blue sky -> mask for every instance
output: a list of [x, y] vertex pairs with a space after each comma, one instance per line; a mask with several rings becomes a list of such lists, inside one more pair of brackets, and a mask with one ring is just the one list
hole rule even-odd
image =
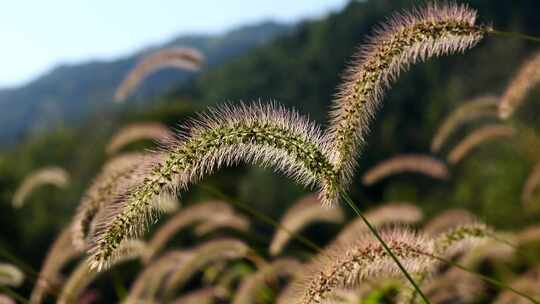
[[110, 59], [127, 54], [147, 45], [163, 42], [181, 33], [219, 33], [243, 24], [252, 23], [266, 19], [271, 19], [287, 22], [295, 22], [307, 17], [317, 17], [342, 8], [348, 0], [197, 0], [193, 1], [181, 0], [49, 0], [45, 1], [25, 0], [16, 1], [4, 1], [0, 6], [0, 38], [1, 44], [0, 55], [0, 87], [8, 87], [23, 84], [59, 63], [71, 63], [94, 59]]

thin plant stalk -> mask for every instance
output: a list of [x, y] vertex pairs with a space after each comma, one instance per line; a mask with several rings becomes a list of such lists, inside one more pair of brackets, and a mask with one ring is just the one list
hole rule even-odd
[[354, 203], [350, 197], [346, 192], [342, 191], [342, 196], [346, 202], [354, 211], [357, 215], [361, 217], [364, 222], [371, 232], [381, 244], [385, 250], [391, 257], [407, 279], [412, 285], [415, 290], [425, 302], [425, 303], [429, 304], [431, 303], [414, 280], [412, 277], [404, 267], [397, 257], [395, 256], [386, 243], [381, 237], [374, 227], [371, 224], [363, 215], [356, 205]]
[[540, 37], [537, 37], [517, 32], [513, 32], [501, 31], [492, 29], [492, 30], [487, 33], [503, 37], [513, 38], [527, 40], [535, 42], [540, 43]]

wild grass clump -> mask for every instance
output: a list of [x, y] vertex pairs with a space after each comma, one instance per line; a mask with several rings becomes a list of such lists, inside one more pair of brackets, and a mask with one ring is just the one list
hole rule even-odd
[[210, 201], [196, 204], [183, 209], [170, 219], [161, 227], [157, 230], [148, 243], [148, 245], [142, 258], [143, 262], [147, 263], [155, 257], [166, 244], [168, 240], [172, 238], [174, 234], [191, 225], [199, 223], [212, 223], [216, 221], [221, 221], [222, 217], [233, 217], [235, 213], [234, 209], [227, 203], [220, 201]]
[[[80, 295], [91, 283], [99, 274], [95, 269], [90, 269], [88, 263], [82, 261], [73, 271], [65, 283], [59, 296], [57, 303], [64, 304], [78, 303]], [[115, 259], [111, 262], [111, 266], [119, 264], [130, 260], [139, 258], [144, 251], [145, 243], [137, 240], [127, 240], [122, 243], [119, 249]]]
[[20, 269], [13, 265], [8, 263], [0, 263], [0, 285], [5, 285], [18, 287], [19, 286], [23, 283], [24, 279], [24, 274]]
[[286, 211], [280, 222], [282, 229], [277, 230], [272, 240], [269, 250], [270, 254], [274, 256], [280, 254], [283, 249], [291, 237], [292, 233], [298, 232], [304, 227], [315, 221], [319, 221], [333, 223], [339, 223], [344, 221], [344, 215], [342, 210], [338, 207], [330, 209], [323, 207], [315, 195], [309, 195], [302, 198]]
[[83, 252], [73, 245], [73, 237], [71, 228], [67, 227], [62, 230], [53, 243], [48, 251], [31, 294], [30, 301], [34, 304], [41, 303], [47, 294], [53, 289], [57, 289], [61, 284], [61, 270], [68, 262], [80, 256]]
[[[357, 287], [366, 280], [381, 277], [399, 276], [401, 272], [387, 252], [377, 240], [370, 237], [369, 232], [359, 236], [357, 241], [350, 243], [339, 249], [335, 248], [324, 252], [309, 266], [298, 290], [300, 299], [299, 303], [305, 304], [312, 303], [323, 303], [330, 294], [338, 289], [345, 288], [349, 289]], [[409, 274], [420, 274], [431, 268], [434, 261], [424, 253], [433, 253], [433, 244], [426, 238], [419, 234], [403, 229], [384, 231], [381, 236], [393, 253], [398, 257]]]
[[204, 57], [197, 49], [177, 47], [171, 47], [158, 50], [146, 56], [141, 60], [137, 64], [128, 74], [116, 90], [114, 98], [116, 102], [122, 102], [132, 94], [143, 80], [151, 74], [165, 68], [179, 68], [177, 69], [196, 71], [201, 67]]
[[112, 155], [116, 153], [126, 146], [134, 142], [145, 139], [156, 141], [154, 142], [165, 144], [174, 139], [174, 134], [164, 125], [158, 122], [138, 122], [125, 126], [113, 135], [106, 148], [107, 154]]
[[18, 188], [13, 197], [12, 205], [16, 208], [22, 207], [27, 197], [38, 187], [45, 185], [52, 185], [60, 188], [64, 188], [68, 186], [70, 179], [69, 173], [63, 168], [55, 166], [48, 166], [36, 170], [26, 176]]
[[146, 155], [138, 153], [131, 153], [118, 156], [107, 162], [102, 169], [100, 174], [95, 178], [93, 182], [83, 195], [78, 207], [72, 224], [73, 242], [76, 248], [82, 249], [86, 247], [89, 241], [90, 226], [95, 217], [103, 206], [107, 203], [115, 200], [117, 195], [122, 192], [127, 190], [137, 179], [138, 175], [136, 170], [140, 170], [141, 163], [145, 162]]
[[475, 148], [485, 142], [493, 139], [502, 138], [510, 138], [514, 136], [516, 132], [515, 132], [514, 128], [508, 126], [502, 125], [489, 125], [474, 131], [465, 138], [455, 146], [453, 148], [449, 153], [447, 158], [449, 163], [456, 164], [464, 158]]
[[[41, 303], [49, 293], [57, 293], [57, 303], [78, 303], [86, 301], [82, 295], [107, 268], [128, 260], [141, 259], [132, 269], [140, 271], [124, 297], [122, 281], [113, 275], [120, 303], [250, 303], [267, 302], [307, 304], [312, 303], [382, 303], [479, 302], [483, 293], [492, 300], [500, 292], [499, 302], [528, 300], [536, 304], [531, 275], [526, 274], [522, 283], [508, 284], [478, 272], [485, 270], [509, 272], [515, 263], [524, 243], [538, 241], [540, 234], [535, 226], [512, 235], [497, 232], [464, 209], [450, 209], [442, 214], [424, 219], [424, 213], [414, 202], [390, 201], [364, 211], [352, 201], [348, 193], [365, 137], [386, 90], [399, 74], [415, 63], [436, 56], [464, 51], [475, 45], [488, 33], [496, 33], [490, 27], [476, 23], [476, 12], [465, 6], [435, 3], [412, 12], [396, 15], [375, 31], [372, 38], [360, 48], [338, 91], [326, 130], [298, 113], [275, 104], [230, 105], [211, 110], [183, 124], [180, 131], [173, 132], [160, 123], [138, 123], [126, 126], [112, 138], [106, 155], [114, 155], [128, 144], [140, 139], [152, 139], [160, 142], [157, 151], [124, 153], [108, 160], [84, 193], [72, 222], [62, 231], [49, 250], [32, 293], [31, 303]], [[221, 168], [241, 163], [268, 167], [317, 192], [301, 197], [276, 223], [269, 214], [259, 212], [210, 186], [202, 186], [221, 200], [206, 200], [209, 193], [191, 193], [179, 203], [179, 194]], [[452, 134], [465, 123], [480, 118], [495, 116], [496, 108], [504, 103], [516, 106], [532, 84], [522, 85], [499, 104], [497, 97], [487, 96], [465, 103], [447, 117], [435, 135], [431, 147], [432, 152], [439, 152]], [[414, 171], [442, 181], [450, 178], [448, 167], [443, 161], [426, 154], [402, 154], [381, 162], [363, 174], [362, 183], [367, 186], [395, 174]], [[143, 60], [131, 73], [117, 92], [117, 99], [126, 99], [145, 77], [160, 68], [171, 66], [198, 69], [203, 57], [196, 51], [174, 48], [156, 52]], [[515, 136], [516, 130], [509, 125], [497, 124], [480, 128], [468, 136], [449, 153], [448, 162], [456, 164], [478, 145], [492, 138]], [[302, 229], [316, 221], [340, 225], [341, 229], [323, 248], [299, 234]], [[523, 202], [530, 202], [539, 180], [534, 167], [523, 189]], [[142, 233], [163, 213], [175, 213], [144, 242]], [[250, 215], [275, 227], [273, 240], [266, 229], [263, 236]], [[346, 214], [337, 204], [344, 199], [358, 216], [346, 223]], [[284, 252], [284, 248], [293, 237], [307, 247]], [[179, 231], [192, 232], [184, 238], [171, 241]], [[66, 264], [84, 254], [73, 270]], [[224, 230], [231, 232], [242, 239], [223, 237]], [[437, 202], [444, 200], [443, 193], [437, 192]], [[67, 269], [72, 272], [62, 280]], [[0, 286], [3, 281], [0, 264]]]
[[466, 6], [450, 5], [441, 5], [434, 3], [412, 13], [394, 15], [387, 24], [380, 26], [374, 33], [369, 41], [363, 45], [357, 54], [355, 63], [348, 70], [336, 98], [331, 114], [329, 134], [331, 142], [335, 143], [335, 153], [332, 162], [342, 174], [345, 183], [351, 178], [356, 164], [357, 152], [369, 129], [369, 125], [381, 103], [384, 92], [391, 82], [398, 77], [401, 71], [406, 70], [413, 64], [431, 57], [457, 52], [461, 52], [476, 45], [491, 28], [476, 24], [476, 12]]
[[449, 173], [445, 164], [439, 160], [427, 155], [410, 154], [408, 155], [399, 155], [383, 161], [367, 171], [362, 178], [362, 183], [367, 186], [371, 185], [386, 177], [400, 173], [409, 172], [420, 173], [430, 177], [443, 180], [448, 179]]
[[249, 304], [257, 301], [256, 297], [258, 289], [265, 286], [266, 282], [276, 280], [278, 276], [294, 276], [301, 270], [302, 266], [297, 260], [291, 259], [279, 259], [274, 261], [270, 264], [265, 266], [256, 273], [246, 276], [241, 283], [232, 302], [234, 304]]
[[525, 100], [529, 92], [537, 85], [540, 80], [540, 51], [532, 55], [526, 62], [522, 64], [515, 76], [511, 80], [503, 94], [498, 109], [499, 117], [502, 119], [507, 119], [512, 116], [514, 112], [518, 109]]
[[181, 136], [179, 140], [167, 149], [167, 157], [157, 162], [144, 177], [143, 182], [129, 191], [121, 202], [110, 207], [105, 217], [96, 220], [97, 231], [92, 242], [92, 263], [101, 267], [114, 251], [119, 241], [130, 235], [136, 236], [140, 233], [145, 224], [152, 216], [152, 201], [164, 193], [175, 193], [220, 167], [244, 161], [268, 166], [272, 165], [278, 170], [306, 185], [318, 185], [321, 200], [331, 205], [338, 198], [338, 187], [335, 172], [328, 160], [329, 149], [318, 128], [297, 114], [272, 105], [257, 105], [252, 107], [247, 106], [223, 108], [192, 124], [189, 132]]
[[466, 102], [457, 108], [447, 116], [434, 135], [431, 145], [431, 152], [435, 153], [439, 152], [448, 139], [459, 127], [468, 122], [484, 118], [497, 117], [497, 107], [500, 100], [494, 96], [482, 96]]

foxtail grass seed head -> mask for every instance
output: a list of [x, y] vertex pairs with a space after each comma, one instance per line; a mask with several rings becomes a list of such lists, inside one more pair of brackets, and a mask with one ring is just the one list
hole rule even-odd
[[277, 229], [269, 249], [270, 254], [274, 256], [280, 254], [283, 249], [291, 237], [291, 233], [297, 233], [304, 227], [316, 221], [319, 221], [333, 223], [339, 223], [344, 221], [344, 217], [343, 210], [338, 206], [332, 209], [324, 208], [320, 203], [316, 195], [311, 194], [304, 197], [287, 210], [285, 214], [280, 221], [281, 226], [286, 229]]
[[537, 52], [520, 67], [516, 75], [512, 79], [503, 94], [498, 109], [500, 119], [508, 119], [521, 105], [525, 100], [530, 91], [540, 82], [540, 52]]
[[[476, 276], [456, 268], [451, 268], [444, 273], [435, 275], [423, 285], [423, 289], [433, 303], [477, 303], [487, 292], [486, 284]], [[406, 303], [410, 304], [411, 302]]]
[[157, 294], [166, 277], [177, 268], [175, 267], [181, 264], [190, 257], [191, 253], [185, 251], [173, 250], [168, 252], [145, 267], [138, 275], [131, 287], [128, 294], [123, 303], [126, 304], [151, 303], [158, 303]]
[[46, 256], [31, 294], [30, 302], [34, 304], [38, 304], [42, 302], [47, 293], [54, 287], [58, 287], [60, 284], [59, 280], [61, 269], [71, 260], [79, 256], [83, 253], [73, 245], [72, 238], [72, 229], [69, 227], [63, 229], [61, 233], [57, 237], [51, 246]]
[[447, 158], [448, 162], [455, 165], [459, 162], [478, 146], [487, 141], [498, 138], [509, 138], [514, 136], [516, 132], [512, 127], [501, 125], [489, 125], [474, 131], [466, 137], [453, 148], [449, 153]]
[[23, 283], [24, 279], [24, 273], [15, 266], [11, 264], [5, 263], [0, 263], [0, 285], [5, 285], [9, 286], [18, 287]]
[[116, 153], [126, 146], [134, 142], [142, 140], [152, 140], [158, 143], [165, 144], [173, 140], [175, 135], [164, 125], [158, 122], [138, 122], [125, 126], [113, 135], [106, 148], [107, 154], [112, 155]]
[[[62, 304], [74, 304], [79, 303], [79, 300], [82, 293], [100, 273], [95, 270], [90, 269], [88, 263], [82, 261], [72, 272], [64, 285], [60, 294], [57, 300], [57, 303]], [[115, 258], [110, 262], [112, 266], [120, 264], [140, 257], [144, 251], [145, 243], [138, 240], [126, 240], [119, 246], [119, 250], [117, 250]]]
[[217, 214], [208, 221], [197, 224], [194, 230], [195, 235], [200, 237], [214, 232], [220, 230], [226, 229], [230, 229], [235, 230], [241, 232], [249, 232], [250, 223], [248, 218], [238, 213], [234, 212], [233, 213]]
[[477, 120], [483, 118], [497, 118], [497, 107], [499, 100], [496, 96], [483, 96], [464, 103], [448, 115], [440, 126], [433, 138], [431, 145], [431, 152], [435, 153], [439, 152], [450, 136], [461, 126], [468, 122]]
[[[433, 240], [433, 252], [428, 253], [437, 257], [451, 257], [459, 253], [465, 252], [469, 249], [479, 244], [486, 239], [491, 232], [485, 225], [476, 223], [458, 226], [442, 233]], [[400, 291], [398, 295], [398, 303], [417, 303], [419, 299], [417, 292], [409, 286], [404, 286]], [[432, 264], [432, 268], [428, 268], [422, 273], [417, 273], [417, 282], [421, 283], [430, 282], [430, 279], [441, 281], [439, 284], [443, 284], [442, 279], [440, 276], [433, 278], [434, 273], [437, 269], [437, 265], [441, 263], [437, 262]]]
[[[470, 248], [459, 259], [457, 263], [469, 269], [478, 271], [487, 261], [499, 261], [510, 262], [515, 257], [516, 249], [508, 244], [502, 242], [498, 239], [488, 238], [483, 241]], [[497, 233], [497, 238], [511, 239], [509, 236]]]
[[230, 298], [236, 291], [236, 287], [237, 283], [241, 282], [243, 278], [254, 272], [253, 268], [245, 263], [236, 263], [227, 269], [227, 271], [220, 276], [215, 284], [220, 290], [223, 293], [224, 297]]
[[437, 159], [430, 156], [417, 154], [410, 154], [406, 155], [399, 155], [381, 162], [366, 172], [362, 179], [362, 183], [367, 186], [371, 185], [389, 176], [400, 173], [411, 172], [420, 173], [436, 179], [446, 180], [449, 176], [448, 168], [444, 163]]
[[140, 176], [137, 171], [145, 160], [146, 155], [139, 153], [128, 153], [116, 157], [106, 163], [99, 174], [84, 194], [78, 207], [72, 224], [73, 242], [75, 247], [82, 250], [86, 248], [91, 224], [99, 210], [107, 203], [115, 199], [117, 194], [129, 188]]
[[435, 3], [410, 13], [406, 13], [393, 16], [388, 23], [376, 30], [372, 38], [359, 50], [356, 60], [344, 77], [344, 82], [337, 95], [330, 117], [329, 139], [335, 146], [332, 164], [337, 168], [346, 185], [353, 174], [359, 147], [368, 131], [370, 122], [380, 104], [385, 90], [393, 80], [397, 78], [402, 70], [406, 70], [414, 63], [425, 60], [431, 57], [465, 51], [478, 43], [491, 28], [476, 24], [476, 12], [468, 7], [454, 4], [442, 5]]
[[202, 223], [211, 221], [217, 216], [223, 216], [232, 215], [234, 212], [233, 208], [227, 203], [219, 201], [206, 201], [208, 202], [199, 203], [189, 206], [183, 209], [159, 228], [150, 240], [142, 259], [144, 263], [148, 263], [166, 244], [169, 239], [175, 234], [182, 229], [199, 222]]
[[100, 266], [106, 262], [121, 240], [139, 235], [153, 218], [152, 202], [163, 193], [175, 193], [223, 166], [235, 164], [241, 161], [272, 167], [307, 186], [317, 186], [319, 190], [319, 198], [323, 204], [332, 205], [338, 201], [340, 188], [333, 166], [329, 162], [330, 148], [323, 140], [323, 136], [318, 128], [296, 113], [274, 105], [263, 105], [247, 106], [243, 105], [239, 107], [228, 107], [211, 112], [202, 118], [200, 122], [192, 124], [189, 134], [182, 135], [180, 140], [166, 150], [164, 159], [156, 163], [141, 183], [128, 192], [117, 205], [116, 203], [97, 224], [99, 228], [93, 238], [90, 261], [94, 266]]
[[434, 241], [434, 254], [437, 256], [444, 256], [442, 255], [450, 256], [460, 252], [466, 251], [470, 248], [476, 246], [487, 239], [493, 234], [492, 230], [483, 224], [477, 223], [467, 224], [450, 229], [446, 232], [440, 234]]
[[220, 239], [207, 242], [197, 247], [190, 251], [190, 255], [178, 265], [175, 268], [167, 280], [164, 290], [165, 296], [165, 300], [169, 300], [174, 296], [175, 292], [185, 285], [191, 277], [212, 263], [223, 261], [228, 261], [240, 259], [247, 257], [251, 250], [246, 244], [241, 241], [233, 239]]
[[423, 229], [424, 233], [432, 236], [436, 236], [444, 232], [448, 231], [461, 225], [470, 224], [477, 222], [477, 218], [473, 214], [468, 211], [464, 209], [449, 209], [436, 216], [432, 218], [424, 225]]
[[[413, 204], [404, 202], [390, 202], [378, 207], [367, 211], [365, 214], [366, 219], [375, 227], [382, 227], [386, 225], [411, 225], [420, 222], [423, 217], [422, 211]], [[368, 228], [361, 218], [356, 218], [343, 229], [334, 240], [332, 244], [341, 244], [341, 246], [357, 239], [359, 234], [362, 234], [368, 232]]]
[[242, 281], [236, 293], [232, 302], [234, 304], [250, 304], [256, 302], [256, 294], [257, 290], [265, 285], [267, 281], [274, 279], [274, 280], [278, 277], [293, 276], [302, 268], [302, 264], [296, 260], [292, 259], [278, 259], [267, 265], [255, 273], [245, 277]]
[[69, 183], [70, 177], [68, 172], [62, 168], [54, 166], [49, 166], [38, 169], [27, 175], [18, 188], [14, 195], [12, 203], [13, 207], [18, 208], [22, 207], [27, 197], [37, 188], [43, 185], [51, 185], [55, 186], [59, 188], [63, 188], [67, 187]]
[[134, 92], [142, 81], [151, 74], [165, 68], [174, 68], [193, 71], [199, 70], [205, 57], [200, 52], [191, 48], [171, 47], [156, 51], [148, 55], [141, 60], [137, 64], [127, 75], [117, 89], [114, 97], [116, 102], [122, 102]]
[[[334, 248], [324, 252], [309, 266], [302, 284], [298, 285], [299, 299], [298, 303], [306, 304], [313, 303], [323, 303], [336, 290], [344, 288], [351, 289], [360, 286], [365, 280], [380, 277], [398, 277], [402, 273], [380, 243], [368, 233], [358, 236], [357, 241], [344, 245], [342, 249]], [[433, 260], [426, 255], [432, 253], [432, 243], [422, 236], [405, 229], [395, 229], [381, 232], [381, 236], [395, 256], [399, 259], [407, 271], [412, 275], [424, 273], [432, 268]]]

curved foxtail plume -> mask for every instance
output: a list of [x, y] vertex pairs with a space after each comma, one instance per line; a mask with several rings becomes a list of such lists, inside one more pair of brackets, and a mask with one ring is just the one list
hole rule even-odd
[[502, 119], [508, 119], [524, 101], [529, 93], [540, 81], [540, 52], [537, 52], [520, 67], [517, 73], [508, 85], [501, 98], [501, 101], [498, 108], [499, 117]]
[[[345, 245], [341, 248], [334, 248], [324, 251], [306, 270], [305, 277], [297, 287], [298, 293], [298, 303], [306, 304], [317, 303], [324, 303], [327, 298], [338, 289], [352, 289], [360, 286], [365, 280], [380, 277], [398, 277], [401, 273], [398, 267], [386, 252], [380, 243], [367, 232], [357, 236], [357, 240]], [[420, 235], [405, 229], [382, 231], [381, 236], [391, 250], [399, 259], [407, 271], [412, 275], [424, 273], [433, 267], [434, 260], [426, 255], [431, 254], [433, 250], [431, 241]]]
[[[427, 253], [436, 257], [452, 257], [459, 253], [466, 252], [471, 248], [478, 246], [482, 241], [486, 241], [489, 236], [492, 235], [492, 231], [486, 225], [479, 223], [472, 223], [458, 226], [442, 233], [432, 240], [432, 252]], [[418, 297], [416, 291], [412, 288], [403, 288], [398, 296], [399, 300], [399, 303], [417, 303]], [[441, 263], [438, 261], [431, 264], [432, 268], [427, 268], [422, 272], [417, 273], [417, 281], [421, 283], [429, 278], [437, 268], [437, 265]]]
[[481, 144], [487, 141], [497, 138], [504, 138], [513, 137], [516, 132], [512, 127], [501, 125], [489, 125], [474, 131], [470, 134], [464, 139], [455, 146], [449, 153], [447, 158], [449, 163], [453, 164], [457, 164], [461, 160], [470, 152], [476, 147]]
[[462, 125], [470, 121], [473, 121], [481, 118], [492, 117], [497, 117], [497, 107], [499, 100], [496, 96], [483, 96], [469, 101], [460, 106], [447, 116], [447, 117], [440, 126], [433, 138], [431, 145], [431, 152], [435, 153], [439, 152], [444, 144], [451, 135], [454, 132]]
[[169, 251], [146, 267], [142, 271], [137, 277], [132, 285], [126, 298], [123, 303], [125, 304], [146, 303], [157, 303], [158, 301], [156, 295], [166, 276], [176, 269], [176, 266], [183, 263], [183, 261], [187, 260], [190, 255], [189, 251], [183, 251], [176, 250], [172, 251]]
[[148, 263], [166, 244], [169, 239], [180, 230], [198, 222], [212, 222], [217, 216], [219, 221], [224, 216], [235, 214], [233, 208], [227, 203], [219, 201], [210, 201], [208, 202], [200, 203], [184, 208], [180, 212], [170, 219], [161, 227], [156, 232], [149, 242], [146, 250], [142, 257], [143, 263]]
[[[377, 279], [373, 280], [366, 280], [356, 288], [352, 289], [338, 289], [334, 291], [326, 298], [324, 303], [341, 304], [357, 304], [371, 301], [368, 297], [374, 293], [376, 293], [401, 288], [402, 281], [394, 278], [380, 278], [380, 280]], [[278, 296], [275, 303], [278, 304], [282, 304], [297, 303], [298, 299], [298, 282], [294, 282], [289, 283]]]
[[[485, 283], [477, 277], [471, 274], [456, 268], [451, 268], [442, 274], [437, 274], [437, 276], [426, 282], [423, 288], [426, 294], [433, 303], [477, 303], [479, 299], [486, 294], [487, 291]], [[405, 304], [419, 303], [419, 301], [410, 301], [400, 302]]]
[[441, 161], [428, 155], [412, 154], [407, 155], [399, 155], [383, 161], [379, 163], [365, 173], [362, 179], [362, 183], [367, 186], [371, 185], [389, 176], [396, 174], [407, 172], [411, 172], [420, 173], [430, 177], [443, 180], [448, 179], [449, 175], [447, 166]]
[[447, 256], [454, 255], [459, 252], [465, 251], [472, 247], [477, 246], [480, 242], [485, 240], [493, 234], [492, 230], [485, 225], [480, 223], [472, 223], [458, 226], [443, 233], [434, 239], [434, 254], [438, 256], [447, 255]]
[[[97, 277], [100, 273], [94, 270], [90, 269], [88, 263], [81, 261], [77, 267], [73, 270], [63, 287], [61, 292], [57, 300], [57, 303], [62, 304], [72, 304], [79, 303], [79, 299], [81, 294]], [[115, 259], [111, 262], [111, 266], [117, 265], [140, 257], [145, 247], [145, 243], [138, 240], [125, 240], [118, 248]]]
[[213, 217], [210, 221], [198, 223], [194, 229], [195, 235], [200, 237], [222, 229], [230, 229], [235, 230], [239, 232], [248, 232], [250, 223], [248, 218], [238, 213], [234, 212], [232, 213], [220, 214]]
[[73, 246], [72, 237], [72, 231], [69, 226], [62, 231], [53, 243], [47, 254], [44, 262], [39, 273], [38, 278], [31, 293], [30, 302], [33, 304], [37, 304], [41, 303], [46, 295], [51, 289], [59, 287], [60, 283], [59, 277], [61, 269], [71, 260], [79, 256], [83, 253]]
[[424, 233], [429, 235], [436, 236], [442, 233], [450, 230], [461, 225], [471, 224], [476, 222], [479, 220], [473, 214], [468, 211], [464, 209], [449, 209], [434, 217], [425, 224], [423, 228]]
[[72, 225], [73, 241], [75, 248], [84, 249], [88, 242], [87, 237], [90, 230], [91, 223], [98, 212], [105, 203], [114, 199], [115, 195], [122, 189], [127, 189], [135, 180], [137, 170], [144, 161], [146, 156], [140, 153], [128, 153], [116, 157], [106, 163], [99, 174], [94, 180], [92, 184], [85, 192], [78, 207]]
[[223, 293], [224, 297], [231, 298], [236, 291], [236, 284], [240, 282], [243, 278], [252, 273], [253, 273], [253, 269], [245, 263], [238, 263], [228, 268], [226, 272], [221, 275], [215, 284], [219, 290]]
[[[469, 251], [459, 258], [458, 263], [463, 266], [471, 270], [479, 270], [486, 261], [499, 261], [510, 262], [515, 256], [516, 252], [516, 248], [509, 244], [515, 242], [511, 238], [511, 236], [506, 234], [497, 233], [497, 239], [490, 237], [487, 238], [480, 243], [473, 247], [471, 247]], [[501, 242], [501, 238], [507, 241], [505, 242]], [[506, 243], [509, 239], [510, 243]]]
[[524, 207], [528, 206], [532, 200], [535, 190], [540, 183], [540, 162], [534, 166], [529, 174], [523, 187], [521, 195], [521, 200]]
[[318, 221], [333, 223], [339, 223], [344, 221], [344, 215], [342, 209], [338, 207], [330, 209], [322, 207], [317, 197], [318, 196], [312, 194], [304, 197], [297, 202], [290, 208], [286, 212], [280, 221], [281, 226], [288, 230], [280, 229], [276, 230], [276, 232], [270, 246], [269, 253], [274, 256], [280, 254], [283, 249], [291, 237], [291, 233], [295, 233], [299, 231], [304, 227], [313, 222]]
[[49, 166], [47, 167], [43, 167], [34, 171], [25, 177], [21, 184], [18, 188], [14, 195], [12, 204], [14, 208], [18, 208], [22, 207], [26, 198], [31, 194], [33, 190], [40, 186], [45, 185], [53, 185], [59, 188], [65, 188], [69, 184], [70, 176], [68, 172], [64, 169], [60, 167], [54, 166]]
[[146, 77], [155, 72], [165, 68], [176, 68], [186, 70], [196, 71], [201, 67], [204, 57], [200, 52], [192, 48], [174, 47], [170, 47], [153, 52], [142, 59], [127, 75], [116, 91], [115, 96], [115, 101], [120, 102], [124, 100], [135, 91], [138, 86]]
[[199, 122], [193, 124], [189, 134], [184, 135], [182, 139], [168, 148], [162, 160], [158, 160], [145, 176], [143, 182], [133, 188], [116, 204], [107, 205], [108, 209], [100, 219], [96, 219], [96, 230], [90, 251], [92, 265], [102, 266], [107, 260], [121, 240], [138, 235], [144, 228], [153, 211], [151, 202], [164, 193], [175, 193], [225, 165], [230, 165], [242, 161], [273, 167], [307, 186], [317, 185], [319, 189], [319, 197], [323, 204], [331, 205], [338, 201], [339, 188], [333, 166], [329, 162], [330, 149], [322, 139], [322, 135], [317, 127], [295, 113], [273, 105], [229, 107], [210, 113]]
[[251, 253], [251, 248], [241, 241], [233, 239], [222, 239], [207, 242], [189, 251], [189, 256], [179, 264], [175, 266], [174, 270], [169, 277], [164, 287], [165, 301], [171, 300], [176, 291], [182, 287], [188, 282], [190, 278], [209, 264], [222, 261], [228, 261], [245, 258]]
[[296, 260], [292, 259], [278, 259], [258, 270], [257, 272], [245, 277], [242, 281], [236, 293], [232, 302], [234, 304], [250, 304], [256, 302], [256, 292], [262, 287], [264, 287], [266, 282], [273, 280], [279, 277], [294, 276], [301, 268], [302, 264]]
[[20, 269], [13, 265], [8, 263], [0, 263], [0, 286], [3, 285], [18, 287], [23, 283], [24, 279], [24, 274]]
[[[422, 220], [423, 216], [422, 212], [419, 208], [412, 204], [403, 202], [390, 202], [366, 212], [365, 215], [366, 219], [375, 227], [381, 227], [387, 225], [411, 225]], [[337, 244], [341, 246], [357, 239], [359, 234], [368, 232], [368, 228], [361, 218], [357, 218], [345, 227], [334, 240], [332, 244]]]
[[107, 146], [106, 149], [107, 154], [111, 155], [116, 153], [129, 144], [143, 139], [153, 140], [159, 143], [167, 143], [174, 139], [174, 135], [164, 124], [157, 122], [138, 122], [127, 125], [114, 134]]
[[361, 48], [356, 61], [349, 70], [345, 77], [345, 81], [338, 93], [331, 114], [329, 134], [330, 141], [335, 145], [335, 153], [332, 163], [337, 168], [346, 185], [351, 177], [355, 166], [359, 147], [369, 129], [369, 124], [381, 102], [385, 90], [392, 80], [396, 79], [401, 71], [406, 69], [413, 64], [431, 57], [463, 51], [472, 47], [481, 40], [490, 28], [476, 24], [476, 12], [466, 6], [430, 4], [426, 7], [416, 11], [392, 17], [388, 23], [376, 30], [372, 39]]

